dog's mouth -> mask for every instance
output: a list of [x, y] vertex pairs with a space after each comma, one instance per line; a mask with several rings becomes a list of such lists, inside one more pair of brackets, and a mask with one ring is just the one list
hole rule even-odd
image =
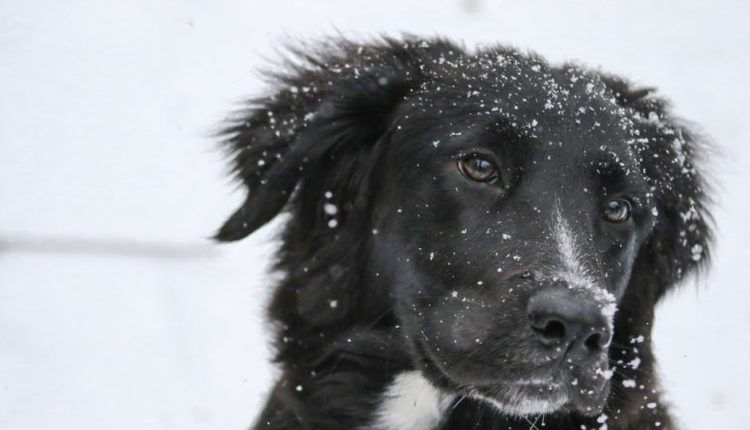
[[590, 416], [601, 413], [608, 393], [607, 384], [600, 384], [596, 387], [582, 388], [577, 379], [571, 378], [574, 382], [562, 383], [553, 381], [545, 382], [535, 382], [521, 381], [498, 383], [491, 387], [469, 387], [467, 396], [490, 404], [503, 414], [520, 417], [548, 414], [560, 411], [571, 411]]
[[563, 409], [570, 401], [570, 397], [559, 383], [551, 382], [547, 383], [529, 382], [518, 381], [504, 384], [500, 387], [482, 387], [470, 388], [467, 396], [490, 404], [503, 413], [515, 416], [525, 416], [551, 413]]
[[560, 411], [570, 411], [589, 416], [601, 413], [609, 393], [609, 383], [605, 378], [595, 375], [591, 377], [583, 377], [569, 368], [563, 367], [552, 372], [548, 369], [539, 369], [540, 376], [529, 376], [517, 379], [501, 379], [485, 378], [486, 382], [476, 383], [476, 378], [471, 382], [467, 383], [456, 379], [444, 368], [423, 342], [417, 341], [417, 348], [421, 356], [422, 371], [435, 385], [460, 397], [472, 398], [489, 404], [503, 414], [519, 417], [524, 417], [552, 413]]

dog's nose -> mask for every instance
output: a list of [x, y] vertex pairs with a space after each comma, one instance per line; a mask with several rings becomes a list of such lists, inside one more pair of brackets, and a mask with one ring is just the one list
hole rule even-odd
[[601, 310], [601, 306], [592, 300], [575, 295], [571, 291], [564, 289], [545, 289], [532, 296], [529, 301], [527, 310], [530, 324], [536, 335], [537, 341], [546, 347], [554, 347], [566, 354], [568, 358], [580, 363], [587, 361], [598, 356], [610, 342], [611, 333], [610, 325]]

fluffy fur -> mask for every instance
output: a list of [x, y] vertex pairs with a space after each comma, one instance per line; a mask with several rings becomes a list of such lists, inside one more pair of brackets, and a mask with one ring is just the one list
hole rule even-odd
[[[665, 293], [708, 261], [710, 238], [705, 187], [697, 164], [703, 144], [650, 89], [637, 87], [620, 78], [571, 64], [553, 66], [538, 56], [499, 46], [473, 52], [446, 40], [409, 37], [360, 43], [339, 39], [292, 50], [288, 63], [269, 75], [273, 85], [269, 96], [253, 99], [222, 133], [236, 173], [248, 190], [247, 199], [215, 235], [222, 242], [242, 239], [286, 209], [290, 216], [282, 235], [275, 269], [283, 275], [268, 310], [275, 332], [276, 361], [283, 371], [254, 427], [260, 429], [526, 429], [543, 424], [545, 429], [620, 429], [673, 428], [666, 405], [660, 401], [651, 345], [651, 329], [655, 305]], [[542, 291], [554, 291], [566, 300], [591, 306], [601, 328], [585, 358], [538, 344], [526, 310]], [[494, 160], [499, 178], [491, 183], [474, 182], [458, 166], [467, 156]], [[615, 197], [629, 200], [633, 215], [617, 225], [604, 220], [601, 209]]]

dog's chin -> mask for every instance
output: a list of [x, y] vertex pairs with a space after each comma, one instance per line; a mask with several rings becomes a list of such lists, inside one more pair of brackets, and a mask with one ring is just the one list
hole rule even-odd
[[550, 414], [562, 410], [569, 401], [569, 397], [558, 387], [553, 385], [533, 384], [513, 384], [505, 387], [500, 390], [474, 389], [470, 391], [469, 397], [481, 401], [490, 405], [503, 415], [522, 417], [533, 415]]
[[519, 417], [537, 416], [543, 414], [550, 414], [563, 411], [574, 412], [587, 416], [597, 415], [601, 413], [605, 405], [608, 389], [604, 385], [597, 394], [592, 390], [577, 390], [573, 387], [567, 388], [557, 383], [517, 382], [519, 383], [502, 384], [502, 388], [470, 388], [467, 397], [481, 401], [490, 405], [503, 415]]
[[[609, 383], [605, 380], [588, 381], [584, 384], [578, 377], [567, 373], [552, 379], [546, 376], [539, 379], [504, 381], [498, 381], [485, 385], [477, 385], [460, 380], [452, 376], [434, 359], [425, 345], [417, 342], [417, 348], [421, 353], [420, 361], [422, 373], [436, 386], [456, 395], [471, 398], [486, 403], [503, 415], [518, 417], [536, 416], [564, 411], [578, 413], [585, 416], [594, 416], [601, 413], [605, 405], [609, 392]], [[470, 378], [476, 381], [479, 378]], [[564, 383], [560, 380], [569, 381]]]

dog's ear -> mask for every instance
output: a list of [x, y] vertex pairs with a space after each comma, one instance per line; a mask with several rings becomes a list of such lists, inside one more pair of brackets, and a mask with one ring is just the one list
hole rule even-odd
[[271, 75], [275, 90], [272, 96], [254, 100], [244, 112], [224, 130], [225, 141], [233, 160], [233, 170], [247, 188], [247, 199], [224, 224], [214, 237], [221, 242], [242, 239], [275, 217], [285, 206], [298, 184], [315, 171], [314, 167], [330, 163], [323, 162], [345, 153], [373, 146], [388, 129], [393, 111], [419, 79], [418, 56], [427, 52], [415, 42], [399, 42], [387, 40], [383, 43], [363, 46], [337, 39], [317, 49], [323, 53], [310, 54], [299, 49], [292, 50], [293, 58], [286, 66], [291, 72]]
[[651, 236], [638, 255], [635, 270], [646, 275], [656, 286], [656, 298], [660, 297], [671, 287], [688, 275], [705, 266], [709, 260], [712, 237], [709, 190], [701, 169], [709, 144], [681, 121], [671, 115], [666, 101], [655, 96], [651, 88], [635, 88], [620, 78], [604, 77], [604, 82], [612, 91], [618, 103], [630, 111], [636, 132], [632, 143], [638, 154], [645, 175], [650, 185], [655, 206], [651, 209], [657, 218]]

